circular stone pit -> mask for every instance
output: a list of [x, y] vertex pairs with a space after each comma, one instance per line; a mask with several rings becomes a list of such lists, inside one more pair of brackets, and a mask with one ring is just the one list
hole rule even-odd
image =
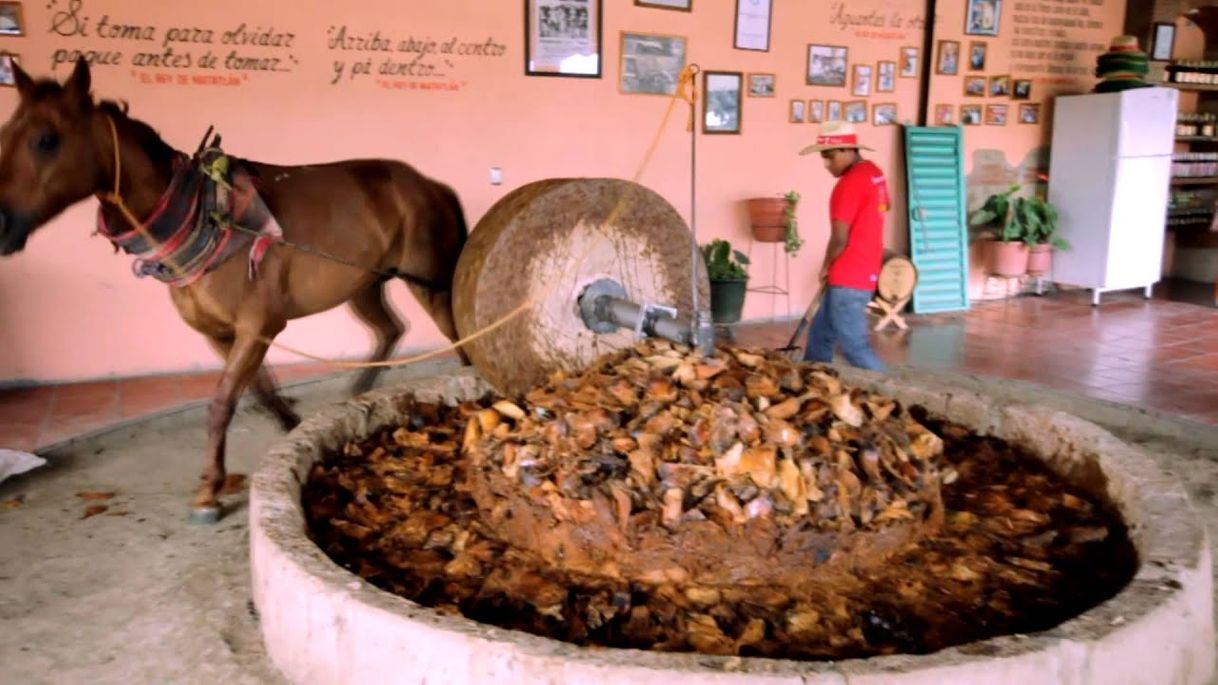
[[951, 682], [1206, 683], [1212, 677], [1214, 659], [1209, 545], [1181, 487], [1135, 450], [1094, 425], [1065, 414], [1024, 406], [1000, 405], [967, 390], [922, 385], [915, 387], [846, 368], [842, 380], [960, 423], [975, 431], [1028, 447], [1065, 479], [1104, 482], [1104, 495], [1117, 504], [1141, 560], [1135, 578], [1111, 600], [1052, 629], [1031, 635], [998, 637], [918, 656], [898, 655], [828, 662], [807, 662], [614, 649], [590, 649], [441, 614], [376, 588], [334, 563], [308, 538], [300, 489], [315, 461], [353, 441], [400, 422], [408, 395], [427, 401], [475, 399], [491, 390], [468, 369], [347, 401], [307, 420], [265, 456], [251, 490], [251, 560], [254, 597], [268, 654], [292, 682], [564, 683], [573, 682], [739, 683], [896, 683]]

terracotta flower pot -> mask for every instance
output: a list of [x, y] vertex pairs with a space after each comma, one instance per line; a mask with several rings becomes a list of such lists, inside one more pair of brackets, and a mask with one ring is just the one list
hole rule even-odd
[[1028, 252], [1027, 274], [1035, 276], [1041, 276], [1049, 270], [1051, 264], [1052, 250], [1052, 246], [1046, 243], [1042, 243], [1031, 247]]
[[747, 201], [750, 221], [755, 241], [761, 242], [780, 242], [784, 240], [785, 234], [785, 211], [789, 202], [784, 198], [770, 198], [752, 198]]
[[1028, 269], [1028, 247], [1023, 241], [1002, 241], [994, 240], [990, 246], [990, 273], [1001, 277], [1017, 277], [1025, 275]]

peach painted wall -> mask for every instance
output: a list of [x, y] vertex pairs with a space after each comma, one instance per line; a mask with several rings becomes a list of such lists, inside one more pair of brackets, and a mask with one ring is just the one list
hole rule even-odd
[[[815, 136], [815, 125], [787, 122], [790, 99], [853, 99], [848, 89], [805, 86], [808, 43], [847, 45], [851, 63], [898, 59], [901, 46], [920, 46], [922, 2], [914, 0], [775, 1], [770, 52], [733, 50], [734, 1], [694, 0], [694, 13], [638, 7], [628, 0], [604, 0], [602, 79], [526, 77], [523, 73], [523, 0], [450, 0], [428, 3], [366, 0], [356, 5], [313, 0], [142, 4], [132, 0], [52, 0], [24, 5], [25, 37], [0, 37], [0, 49], [14, 51], [31, 74], [67, 77], [69, 50], [97, 51], [94, 72], [95, 94], [130, 101], [132, 115], [150, 122], [178, 149], [193, 150], [209, 125], [215, 125], [229, 153], [277, 163], [303, 163], [361, 156], [399, 157], [458, 189], [471, 227], [505, 192], [536, 179], [570, 176], [633, 176], [669, 102], [665, 97], [619, 94], [620, 33], [624, 30], [687, 35], [689, 58], [703, 69], [776, 73], [775, 98], [743, 97], [742, 134], [697, 136], [697, 231], [700, 242], [722, 236], [747, 249], [749, 245], [745, 198], [796, 190], [804, 197], [798, 210], [805, 247], [790, 263], [791, 303], [754, 293], [746, 300], [746, 318], [798, 315], [810, 300], [827, 236], [827, 199], [833, 181], [817, 160], [795, 154]], [[53, 381], [217, 367], [218, 361], [202, 340], [179, 321], [162, 284], [132, 277], [129, 258], [92, 233], [96, 200], [87, 200], [71, 209], [32, 238], [25, 253], [0, 262], [0, 381]], [[350, 66], [370, 55], [328, 45], [344, 24], [349, 34], [432, 40], [457, 47], [453, 54], [425, 56], [444, 76], [395, 78], [387, 84], [375, 74], [351, 76]], [[362, 357], [371, 349], [371, 336], [343, 308], [291, 323], [279, 339], [288, 345], [330, 357]], [[665, 127], [657, 153], [639, 181], [661, 194], [689, 220], [690, 142], [682, 109]], [[904, 179], [900, 169], [899, 126], [861, 127], [872, 156], [889, 175], [897, 201], [887, 227], [888, 246], [905, 250]], [[243, 55], [277, 59], [277, 72], [227, 71], [224, 34], [239, 27], [293, 34], [284, 47], [240, 47]], [[968, 130], [969, 150], [1000, 148], [1016, 159], [1041, 140], [1037, 129], [1013, 125]], [[213, 30], [213, 44], [170, 43], [175, 56], [191, 54], [190, 69], [135, 66], [137, 52], [164, 54], [170, 28]], [[394, 284], [391, 299], [413, 325], [400, 349], [432, 348], [444, 341], [403, 287]], [[896, 103], [900, 122], [915, 122], [918, 80], [898, 78], [895, 93], [873, 93], [866, 101]], [[770, 272], [769, 246], [756, 246], [753, 286], [785, 279]], [[1103, 0], [1104, 29], [1098, 43], [1120, 31], [1121, 2]], [[153, 40], [98, 36], [116, 25], [142, 25]], [[957, 92], [961, 77], [935, 79], [931, 104]], [[178, 78], [206, 74], [231, 77], [232, 85], [178, 84]], [[952, 37], [964, 23], [959, 9], [945, 8], [939, 22]], [[0, 89], [0, 117], [16, 105], [12, 89]], [[289, 353], [271, 350], [273, 364], [302, 361]], [[503, 185], [489, 185], [488, 167], [503, 168]], [[198, 66], [209, 49], [219, 60], [214, 70]], [[1005, 0], [1003, 35], [1010, 36], [1010, 0]], [[333, 84], [336, 60], [345, 62], [342, 78]], [[1038, 80], [1035, 97], [1049, 93]], [[439, 87], [410, 88], [411, 82]]]

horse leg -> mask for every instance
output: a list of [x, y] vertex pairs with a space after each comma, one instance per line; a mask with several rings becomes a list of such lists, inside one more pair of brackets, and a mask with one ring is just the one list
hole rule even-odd
[[[300, 417], [293, 408], [292, 403], [281, 395], [276, 381], [268, 365], [264, 364], [260, 365], [253, 382], [253, 390], [260, 405], [270, 413], [279, 424], [283, 431], [289, 431], [296, 427], [301, 421]], [[232, 348], [232, 341], [218, 338], [209, 337], [208, 341], [222, 358], [227, 360]]]
[[[407, 282], [407, 284], [417, 299], [429, 313], [439, 330], [452, 342], [456, 342], [459, 338], [455, 323], [455, 319], [452, 307], [452, 293], [448, 290], [433, 290], [420, 285]], [[471, 362], [464, 348], [459, 346], [456, 351], [463, 366], [470, 366]]]
[[[246, 333], [238, 333], [227, 356], [224, 371], [208, 409], [208, 434], [207, 461], [200, 479], [200, 486], [194, 499], [191, 520], [197, 523], [214, 523], [219, 520], [220, 510], [217, 497], [225, 479], [225, 460], [227, 431], [233, 417], [237, 401], [244, 390], [257, 373], [269, 346], [259, 336]], [[274, 337], [273, 333], [264, 337]]]
[[[386, 360], [406, 331], [406, 326], [402, 321], [387, 305], [384, 295], [384, 281], [377, 281], [351, 299], [349, 303], [353, 313], [373, 330], [377, 340], [377, 345], [369, 360], [374, 363]], [[353, 383], [352, 394], [357, 395], [369, 391], [383, 370], [383, 366], [366, 367]]]

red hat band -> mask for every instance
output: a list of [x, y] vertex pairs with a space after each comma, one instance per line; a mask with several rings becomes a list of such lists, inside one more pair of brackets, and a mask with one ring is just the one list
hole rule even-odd
[[845, 134], [843, 135], [821, 135], [817, 137], [817, 145], [857, 145], [857, 134]]

